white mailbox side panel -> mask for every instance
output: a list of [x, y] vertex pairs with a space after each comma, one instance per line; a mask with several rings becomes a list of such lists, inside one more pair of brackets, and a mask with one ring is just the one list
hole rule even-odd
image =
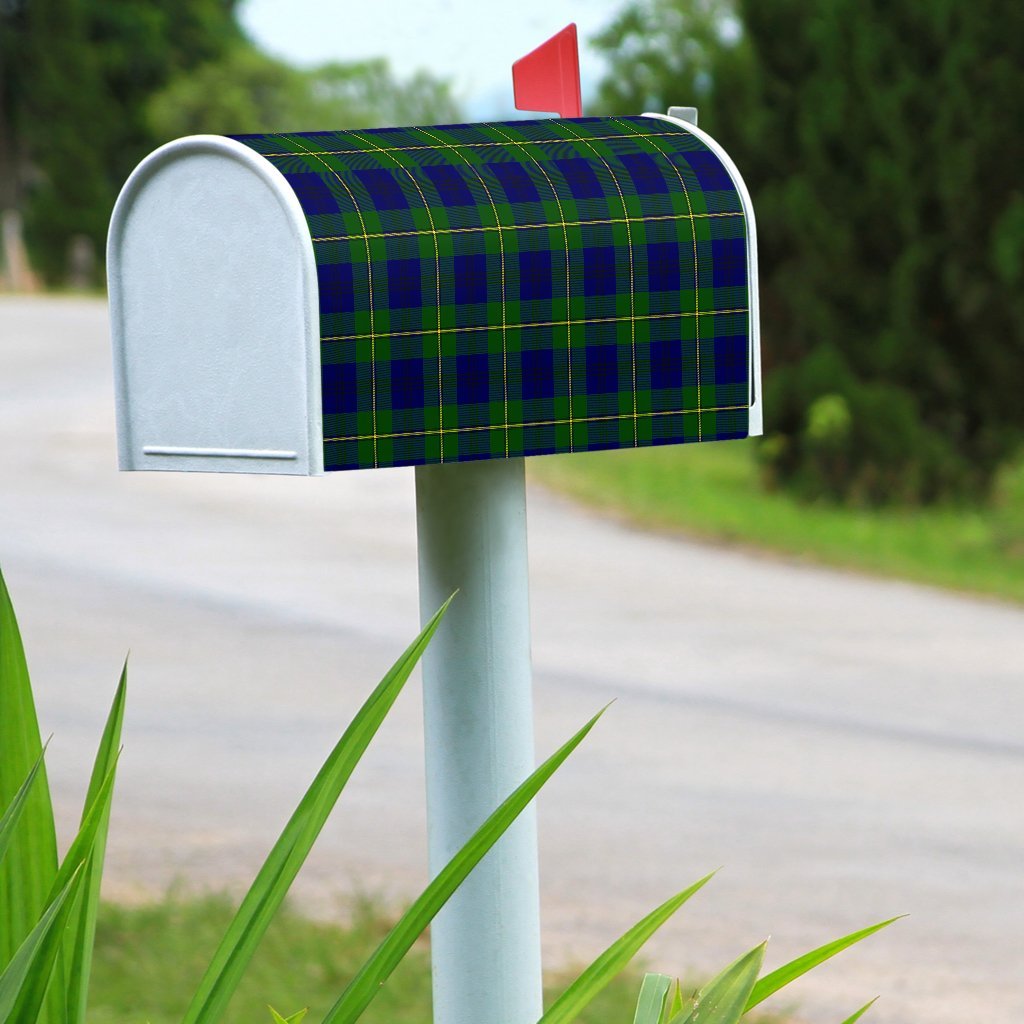
[[237, 142], [216, 136], [193, 136], [168, 144], [146, 158], [128, 180], [115, 206], [108, 242], [108, 273], [111, 308], [120, 468], [130, 470], [170, 470], [315, 475], [323, 471], [317, 275], [309, 231], [300, 204], [285, 180], [268, 162]]

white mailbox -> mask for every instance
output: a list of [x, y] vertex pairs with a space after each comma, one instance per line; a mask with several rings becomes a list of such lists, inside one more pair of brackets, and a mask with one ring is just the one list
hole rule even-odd
[[326, 470], [410, 465], [746, 437], [761, 430], [755, 236], [749, 196], [732, 162], [717, 143], [682, 118], [645, 115], [240, 137], [194, 136], [163, 146], [144, 160], [126, 183], [112, 217], [108, 253], [121, 468], [317, 474]]

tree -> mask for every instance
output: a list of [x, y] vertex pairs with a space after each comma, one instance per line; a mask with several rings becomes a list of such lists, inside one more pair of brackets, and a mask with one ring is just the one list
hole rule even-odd
[[101, 248], [112, 203], [125, 176], [152, 144], [144, 112], [149, 96], [176, 73], [212, 58], [241, 34], [234, 20], [235, 0], [0, 0], [0, 203], [24, 210], [32, 261], [49, 281], [63, 279], [68, 241], [73, 235], [84, 235]]
[[335, 129], [404, 124], [426, 124], [457, 120], [462, 116], [447, 83], [420, 71], [405, 82], [396, 81], [384, 59], [347, 63], [333, 63], [303, 71], [273, 58], [246, 43], [232, 47], [226, 56], [174, 79], [149, 102], [148, 113], [151, 131], [160, 141], [195, 133], [240, 134], [261, 132]]
[[244, 37], [234, 18], [238, 0], [0, 0], [0, 210], [14, 208], [23, 211], [32, 262], [50, 283], [65, 279], [69, 240], [84, 235], [101, 252], [112, 207], [120, 187], [137, 162], [157, 145], [177, 136], [196, 132], [241, 133], [268, 130], [301, 130], [457, 120], [461, 115], [447, 84], [420, 71], [405, 82], [396, 81], [384, 60], [328, 65], [304, 72], [260, 52]]
[[[752, 191], [758, 220], [764, 348], [770, 373], [766, 390], [767, 439], [760, 452], [774, 477], [811, 496], [824, 494], [858, 501], [931, 500], [947, 494], [985, 494], [997, 467], [1024, 439], [1024, 407], [1016, 395], [1024, 372], [1024, 200], [1019, 182], [1024, 140], [1006, 127], [1024, 92], [1024, 9], [1007, 1], [831, 0], [808, 5], [800, 0], [742, 0], [736, 5], [654, 0], [631, 7], [598, 42], [614, 59], [602, 99], [619, 111], [638, 100], [679, 103], [694, 95], [702, 105], [702, 121], [732, 152]], [[647, 66], [634, 68], [639, 52]]]

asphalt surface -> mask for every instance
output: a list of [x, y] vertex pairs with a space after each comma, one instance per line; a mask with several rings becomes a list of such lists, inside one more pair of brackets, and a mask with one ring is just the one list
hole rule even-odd
[[[901, 912], [911, 916], [793, 986], [800, 1021], [835, 1022], [878, 993], [877, 1024], [1018, 1024], [1024, 1013], [1024, 609], [635, 532], [531, 488], [530, 525], [538, 751], [546, 754], [612, 697], [617, 703], [540, 798], [544, 937], [549, 964], [584, 960], [667, 895], [714, 867], [722, 872], [650, 946], [649, 962], [668, 973], [716, 968], [771, 933], [770, 965], [849, 930]], [[320, 480], [116, 473], [106, 305], [92, 300], [0, 298], [0, 559], [21, 619], [45, 732], [54, 734], [48, 759], [64, 836], [72, 831], [93, 750], [124, 654], [131, 647], [131, 691], [108, 863], [107, 892], [114, 898], [147, 898], [173, 885], [239, 889], [247, 882], [321, 760], [367, 692], [418, 628], [412, 471], [336, 474]], [[420, 705], [414, 680], [359, 769], [297, 885], [299, 899], [317, 914], [342, 913], [345, 893], [369, 892], [400, 901], [426, 878]]]

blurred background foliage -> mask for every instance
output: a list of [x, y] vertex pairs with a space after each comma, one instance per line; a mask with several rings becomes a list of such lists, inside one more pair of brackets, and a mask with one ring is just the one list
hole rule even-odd
[[[994, 0], [632, 0], [596, 41], [610, 68], [588, 110], [607, 114], [662, 110], [674, 103], [698, 104], [702, 123], [732, 153], [751, 190], [758, 219], [768, 435], [757, 451], [762, 482], [810, 500], [837, 500], [856, 506], [996, 501], [1021, 490], [1012, 472], [1024, 432], [1024, 189], [1024, 140], [1015, 128], [1024, 92], [1024, 4]], [[130, 169], [154, 146], [184, 133], [316, 129], [459, 120], [462, 115], [447, 83], [422, 72], [400, 80], [384, 60], [297, 69], [262, 52], [245, 37], [237, 22], [237, 0], [0, 0], [0, 209], [21, 211], [33, 266], [49, 285], [67, 280], [69, 240], [85, 236], [100, 253], [113, 200]]]
[[768, 482], [781, 481], [809, 499], [829, 495], [858, 505], [986, 496], [1000, 466], [1019, 447], [1024, 429], [1024, 181], [1024, 138], [1013, 129], [1024, 99], [1024, 5], [1001, 0], [646, 0], [629, 5], [598, 41], [612, 64], [594, 109], [620, 113], [665, 109], [669, 103], [697, 103], [703, 125], [730, 151], [751, 189], [758, 223], [768, 436], [759, 451]]
[[101, 253], [114, 200], [132, 168], [154, 147], [184, 134], [204, 132], [227, 134], [454, 121], [462, 116], [447, 84], [422, 71], [399, 81], [384, 59], [300, 69], [265, 54], [246, 38], [237, 20], [239, 0], [0, 0], [0, 210], [20, 210], [33, 269], [50, 285], [61, 285], [67, 277], [71, 239], [86, 237]]

